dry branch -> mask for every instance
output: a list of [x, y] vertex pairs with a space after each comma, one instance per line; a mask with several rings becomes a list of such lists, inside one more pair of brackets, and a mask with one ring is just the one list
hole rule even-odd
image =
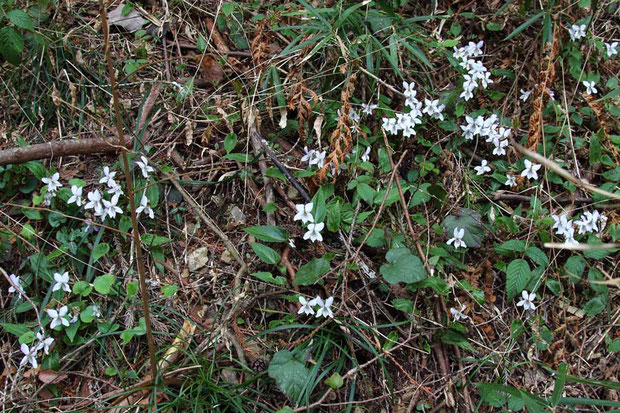
[[[54, 157], [86, 154], [113, 153], [119, 151], [121, 147], [117, 138], [108, 139], [96, 138], [87, 138], [89, 139], [71, 140], [62, 140], [22, 147], [18, 147], [0, 151], [0, 166], [11, 164], [19, 164], [34, 160]], [[132, 144], [131, 138], [126, 137], [125, 143], [129, 149]]]

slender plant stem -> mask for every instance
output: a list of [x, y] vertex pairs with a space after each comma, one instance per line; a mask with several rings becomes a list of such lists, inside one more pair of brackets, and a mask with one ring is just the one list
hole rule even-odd
[[124, 137], [117, 89], [112, 58], [110, 53], [109, 34], [109, 28], [107, 18], [107, 14], [104, 0], [99, 0], [100, 10], [104, 40], [104, 51], [107, 63], [110, 80], [110, 85], [113, 97], [113, 102], [117, 135], [121, 148], [122, 146], [121, 154], [123, 162], [125, 179], [130, 205], [134, 244], [135, 248], [142, 302], [146, 328], [146, 335], [150, 358], [151, 370], [151, 376], [154, 383], [157, 377], [157, 362], [150, 316], [148, 296], [148, 292], [145, 280], [145, 268], [142, 253], [142, 246], [140, 238], [135, 204], [134, 193], [129, 167], [127, 152], [124, 142]]

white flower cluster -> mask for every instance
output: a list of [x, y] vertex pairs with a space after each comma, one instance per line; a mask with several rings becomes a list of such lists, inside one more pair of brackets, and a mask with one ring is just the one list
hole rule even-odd
[[307, 149], [309, 148], [305, 147], [304, 148], [305, 155], [301, 159], [302, 162], [308, 162], [309, 166], [316, 165], [320, 169], [325, 165], [326, 151], [320, 151], [312, 149]]
[[404, 137], [409, 137], [416, 134], [415, 126], [422, 123], [422, 117], [424, 113], [428, 114], [431, 118], [436, 119], [443, 120], [444, 118], [442, 113], [445, 108], [445, 104], [439, 104], [439, 100], [434, 100], [424, 99], [424, 109], [422, 104], [417, 98], [417, 93], [414, 82], [403, 82], [405, 101], [405, 105], [409, 108], [409, 112], [405, 113], [396, 113], [394, 118], [382, 118], [382, 128], [390, 134], [395, 135], [401, 130]]
[[490, 73], [480, 60], [473, 59], [483, 54], [482, 48], [484, 44], [482, 40], [476, 43], [470, 41], [467, 46], [459, 47], [454, 46], [454, 50], [453, 57], [459, 61], [459, 65], [468, 72], [463, 77], [463, 91], [460, 97], [467, 101], [473, 98], [473, 91], [479, 87], [485, 89], [493, 82], [490, 77]]
[[51, 199], [56, 197], [56, 193], [59, 188], [63, 186], [59, 181], [59, 176], [60, 178], [58, 171], [50, 177], [46, 177], [42, 178], [42, 182], [46, 184], [46, 191], [44, 195], [44, 203], [47, 207], [51, 205]]
[[575, 245], [580, 243], [574, 239], [575, 231], [575, 225], [578, 230], [578, 234], [592, 233], [602, 231], [605, 227], [608, 218], [604, 215], [600, 214], [598, 210], [594, 210], [593, 212], [587, 211], [580, 216], [580, 219], [573, 222], [573, 220], [569, 220], [567, 214], [557, 215], [552, 215], [554, 222], [552, 229], [555, 229], [557, 235], [565, 236], [565, 243]]
[[315, 317], [333, 318], [334, 315], [331, 309], [334, 300], [333, 296], [328, 298], [324, 301], [319, 295], [313, 299], [309, 301], [304, 297], [300, 295], [299, 302], [301, 306], [298, 311], [298, 314], [305, 314], [312, 315], [316, 313], [313, 307], [318, 306]]
[[42, 349], [46, 355], [49, 355], [49, 351], [54, 339], [50, 337], [46, 337], [43, 333], [37, 331], [36, 336], [38, 341], [37, 344], [30, 347], [25, 343], [21, 344], [20, 349], [24, 356], [20, 362], [20, 366], [30, 363], [32, 367], [36, 369], [38, 366], [38, 362], [36, 358], [39, 351]]
[[303, 225], [308, 222], [307, 231], [302, 238], [305, 240], [309, 239], [313, 242], [318, 241], [323, 241], [321, 233], [324, 227], [324, 223], [315, 223], [314, 218], [312, 214], [313, 207], [313, 203], [312, 202], [305, 204], [297, 204], [296, 207], [297, 213], [294, 217], [294, 221], [301, 220]]
[[[97, 188], [87, 193], [86, 200], [83, 199], [83, 187], [75, 185], [71, 186], [71, 196], [67, 201], [68, 204], [74, 204], [87, 210], [93, 210], [93, 215], [100, 218], [102, 222], [108, 217], [113, 219], [118, 215], [122, 215], [123, 211], [118, 205], [120, 196], [124, 194], [123, 190], [115, 179], [117, 172], [111, 171], [109, 166], [103, 167], [103, 175], [97, 183], [107, 185], [105, 192], [111, 197], [107, 200]], [[51, 203], [51, 198], [56, 197], [56, 192], [62, 185], [59, 181], [59, 173], [57, 172], [50, 177], [42, 178], [42, 182], [47, 185], [44, 197], [44, 201], [47, 206]], [[150, 173], [154, 171], [153, 167], [149, 165], [146, 157], [141, 156], [140, 160], [135, 163], [140, 168], [142, 176], [148, 180], [150, 177]], [[136, 210], [137, 214], [144, 212], [152, 219], [154, 218], [154, 211], [148, 206], [149, 200], [143, 193], [139, 206]], [[86, 230], [90, 227], [90, 223]]]
[[493, 154], [496, 155], [506, 155], [506, 150], [505, 149], [508, 145], [508, 139], [511, 133], [511, 129], [499, 125], [499, 117], [495, 114], [490, 115], [487, 119], [480, 115], [475, 118], [475, 119], [470, 116], [466, 116], [466, 125], [459, 125], [463, 132], [463, 137], [468, 140], [472, 140], [476, 136], [486, 137], [486, 142], [494, 145]]
[[575, 41], [580, 39], [586, 36], [586, 25], [584, 24], [579, 25], [575, 24], [573, 24], [568, 30], [569, 35], [572, 41]]

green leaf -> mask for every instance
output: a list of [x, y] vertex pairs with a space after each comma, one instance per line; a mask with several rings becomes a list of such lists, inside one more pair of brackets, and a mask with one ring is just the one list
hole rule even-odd
[[230, 160], [235, 161], [242, 163], [250, 163], [254, 160], [253, 156], [249, 155], [250, 154], [234, 153], [230, 153], [223, 156], [222, 159]]
[[279, 253], [270, 247], [260, 243], [253, 242], [250, 245], [253, 250], [260, 259], [266, 263], [269, 264], [275, 265], [279, 263], [281, 259], [281, 257]]
[[441, 339], [443, 343], [456, 345], [464, 349], [469, 350], [473, 350], [473, 346], [469, 343], [467, 339], [461, 332], [450, 329], [446, 329], [441, 334]]
[[230, 153], [235, 147], [237, 143], [238, 139], [236, 134], [234, 133], [229, 133], [225, 138], [224, 142], [224, 146], [227, 153]]
[[337, 201], [332, 204], [328, 205], [327, 214], [327, 229], [332, 232], [337, 232], [340, 226], [341, 220], [341, 205], [340, 201]]
[[413, 301], [409, 299], [394, 299], [393, 301], [392, 299], [392, 304], [396, 309], [408, 314], [412, 314], [414, 306], [413, 305]]
[[308, 263], [301, 265], [295, 276], [293, 286], [306, 285], [311, 285], [315, 283], [318, 279], [327, 273], [330, 269], [330, 264], [328, 260], [324, 258], [314, 258]]
[[272, 378], [276, 380], [281, 390], [294, 400], [299, 399], [307, 383], [310, 379], [310, 370], [305, 367], [305, 363], [293, 353], [287, 350], [283, 350], [275, 353], [268, 368], [268, 375]]
[[143, 243], [148, 246], [157, 246], [162, 245], [171, 241], [173, 241], [169, 238], [152, 234], [143, 234], [141, 237], [142, 244]]
[[282, 286], [287, 284], [287, 279], [281, 276], [274, 277], [271, 272], [256, 272], [251, 275], [263, 281], [269, 283], [271, 283]]
[[329, 378], [324, 381], [324, 383], [333, 389], [337, 389], [343, 386], [344, 382], [343, 378], [336, 372], [334, 372]]
[[588, 316], [592, 316], [597, 315], [604, 311], [606, 305], [606, 301], [607, 301], [605, 297], [601, 295], [593, 298], [586, 303], [583, 309]]
[[32, 21], [30, 17], [27, 13], [20, 9], [15, 9], [6, 13], [6, 17], [16, 26], [23, 29], [27, 30], [34, 31], [34, 27]]
[[545, 12], [540, 12], [519, 26], [504, 39], [504, 40], [508, 40], [515, 36], [527, 28], [538, 20], [545, 15]]
[[95, 318], [94, 312], [95, 308], [91, 305], [82, 310], [80, 314], [80, 320], [85, 323], [91, 323]]
[[69, 340], [72, 344], [74, 340], [80, 325], [81, 324], [79, 320], [75, 322], [74, 322], [64, 329], [65, 333], [69, 339]]
[[500, 245], [495, 245], [495, 251], [500, 254], [505, 255], [511, 255], [516, 252], [524, 252], [526, 249], [526, 242], [521, 240], [510, 240], [505, 242]]
[[529, 247], [526, 251], [526, 256], [530, 258], [535, 264], [546, 267], [549, 263], [548, 257], [547, 256], [543, 251], [536, 247], [532, 246], [533, 247]]
[[19, 337], [31, 330], [20, 324], [4, 323], [0, 323], [0, 325], [3, 329], [5, 331], [18, 337]]
[[531, 277], [531, 272], [528, 262], [522, 259], [518, 259], [512, 261], [508, 266], [506, 273], [506, 291], [508, 300], [510, 300], [522, 292], [526, 287]]
[[203, 53], [206, 49], [207, 47], [207, 43], [205, 39], [202, 35], [199, 35], [196, 44], [196, 48], [197, 48], [199, 52]]
[[101, 243], [92, 249], [92, 261], [93, 263], [97, 262], [100, 258], [104, 256], [108, 253], [110, 248], [108, 243]]
[[400, 282], [411, 283], [417, 282], [425, 279], [427, 275], [421, 260], [416, 256], [412, 254], [408, 248], [402, 247], [390, 249], [386, 255], [387, 264], [383, 264], [380, 268], [380, 271], [386, 281], [391, 284], [396, 284]]
[[551, 399], [552, 404], [555, 408], [557, 406], [561, 397], [564, 386], [566, 382], [568, 367], [566, 363], [561, 363], [558, 368], [558, 370], [553, 392]]
[[564, 265], [564, 269], [567, 275], [572, 278], [575, 282], [581, 279], [586, 266], [585, 260], [580, 256], [570, 256]]
[[80, 295], [84, 297], [88, 296], [91, 292], [93, 288], [88, 282], [84, 281], [79, 281], [74, 284], [72, 288], [72, 292], [77, 295]]
[[110, 293], [111, 287], [115, 281], [115, 277], [111, 274], [105, 274], [95, 278], [93, 282], [94, 289], [99, 293], [105, 295]]
[[178, 291], [179, 287], [178, 285], [165, 285], [161, 287], [162, 297], [165, 298], [169, 297], [173, 295]]
[[244, 229], [247, 233], [262, 241], [267, 242], [285, 242], [289, 239], [289, 234], [281, 228], [276, 226], [252, 226]]
[[480, 246], [485, 236], [484, 229], [481, 224], [481, 217], [479, 213], [473, 210], [465, 208], [461, 208], [457, 214], [448, 216], [443, 222], [445, 233], [448, 238], [452, 237], [455, 228], [464, 229], [465, 231], [463, 240], [468, 248], [475, 248]]
[[133, 297], [137, 295], [138, 289], [138, 284], [136, 281], [132, 281], [132, 282], [127, 283], [126, 288], [126, 292], [128, 297]]

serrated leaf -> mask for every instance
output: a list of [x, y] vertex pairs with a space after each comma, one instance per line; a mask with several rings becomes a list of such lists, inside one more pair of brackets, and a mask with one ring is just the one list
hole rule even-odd
[[275, 353], [268, 367], [268, 375], [276, 380], [281, 390], [294, 400], [298, 400], [302, 393], [310, 377], [310, 370], [306, 368], [304, 362], [297, 357], [294, 353], [286, 350], [282, 350]]
[[12, 27], [8, 26], [0, 27], [0, 54], [10, 63], [16, 66], [20, 64], [21, 60], [21, 54], [24, 49], [24, 40], [22, 35]]
[[244, 229], [247, 233], [253, 236], [259, 240], [266, 242], [286, 242], [289, 237], [288, 233], [281, 228], [276, 226], [252, 226]]
[[324, 258], [315, 258], [308, 263], [301, 265], [296, 274], [293, 285], [295, 286], [304, 285], [311, 285], [315, 283], [318, 279], [327, 273], [330, 269], [330, 265], [328, 260]]
[[543, 251], [536, 247], [531, 246], [533, 247], [529, 247], [526, 251], [526, 256], [530, 258], [534, 263], [539, 265], [542, 266], [546, 266], [550, 263], [547, 256]]
[[573, 279], [574, 281], [578, 281], [582, 276], [586, 266], [585, 260], [580, 256], [570, 256], [564, 265], [565, 270], [567, 275]]
[[512, 261], [508, 266], [506, 272], [506, 291], [508, 300], [512, 299], [523, 291], [526, 287], [531, 277], [531, 272], [528, 262], [522, 259], [518, 259]]
[[250, 244], [250, 245], [253, 250], [260, 259], [266, 263], [269, 264], [275, 265], [279, 263], [281, 258], [279, 253], [270, 247], [259, 243], [254, 242]]
[[420, 258], [412, 254], [408, 248], [402, 247], [390, 249], [386, 255], [387, 264], [383, 264], [380, 268], [380, 271], [386, 281], [391, 284], [396, 284], [400, 282], [411, 283], [420, 281], [428, 277]]
[[34, 31], [34, 29], [31, 18], [27, 13], [20, 9], [15, 9], [6, 13], [6, 17], [16, 26], [26, 30]]

